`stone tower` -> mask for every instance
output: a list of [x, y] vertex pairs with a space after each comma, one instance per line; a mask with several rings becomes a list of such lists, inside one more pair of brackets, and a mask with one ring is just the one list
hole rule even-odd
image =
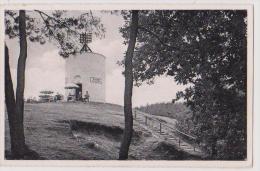
[[70, 57], [66, 59], [65, 66], [65, 85], [75, 85], [78, 87], [76, 88], [66, 89], [65, 92], [65, 101], [69, 95], [75, 95], [75, 97], [79, 97], [81, 94], [83, 98], [87, 90], [90, 96], [90, 101], [97, 102], [105, 102], [105, 86], [106, 82], [105, 67], [105, 56], [104, 56], [100, 54], [89, 52], [85, 52]]

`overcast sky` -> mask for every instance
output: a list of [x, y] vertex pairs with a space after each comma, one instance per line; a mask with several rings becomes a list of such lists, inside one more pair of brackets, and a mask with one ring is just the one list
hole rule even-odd
[[[26, 64], [26, 74], [25, 97], [38, 97], [40, 90], [47, 89], [64, 94], [65, 74], [65, 62], [63, 58], [58, 55], [58, 49], [53, 43], [47, 43], [44, 45], [40, 45], [37, 43], [32, 43], [28, 41], [28, 56]], [[123, 25], [123, 20], [121, 16], [96, 13], [96, 15], [101, 15], [101, 21], [104, 25], [106, 29], [105, 38], [100, 40], [93, 38], [93, 42], [89, 45], [93, 52], [103, 54], [106, 58], [106, 102], [123, 105], [124, 85], [124, 78], [122, 74], [123, 68], [115, 63], [122, 58], [126, 50], [126, 46], [123, 43], [123, 39], [119, 31], [119, 27]], [[136, 106], [144, 105], [159, 102], [168, 102], [175, 97], [176, 92], [183, 89], [185, 87], [175, 84], [173, 77], [161, 77], [156, 79], [154, 85], [146, 85], [145, 83], [140, 87], [134, 87], [133, 96], [133, 105]], [[18, 39], [8, 40], [6, 40], [10, 53], [10, 59], [11, 71], [15, 88], [16, 86], [16, 75], [17, 61], [19, 53]]]

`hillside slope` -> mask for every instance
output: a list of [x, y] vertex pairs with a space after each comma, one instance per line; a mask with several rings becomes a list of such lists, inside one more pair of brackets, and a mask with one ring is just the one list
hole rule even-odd
[[[123, 108], [120, 106], [111, 104], [93, 103], [43, 103], [39, 104], [25, 104], [25, 128], [26, 144], [40, 155], [42, 159], [59, 160], [110, 160], [117, 159], [124, 125]], [[180, 148], [173, 143], [168, 142], [164, 137], [158, 135], [156, 131], [148, 127], [143, 122], [135, 121], [134, 124], [134, 134], [132, 143], [130, 147], [130, 151], [129, 158], [133, 160], [139, 159], [172, 160], [178, 160], [201, 159], [200, 153], [191, 153]], [[10, 149], [10, 141], [8, 123], [6, 114], [5, 131], [5, 142], [6, 158], [9, 159]], [[175, 120], [165, 117], [161, 117], [160, 119], [174, 124]]]

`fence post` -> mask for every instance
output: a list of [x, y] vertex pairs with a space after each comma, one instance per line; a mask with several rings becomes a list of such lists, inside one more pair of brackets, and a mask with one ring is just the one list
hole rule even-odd
[[196, 150], [195, 149], [195, 145], [194, 148], [194, 153]]
[[145, 123], [147, 126], [147, 116], [145, 116]]
[[161, 121], [159, 127], [160, 135], [162, 132], [162, 128]]
[[136, 112], [137, 114], [136, 110], [134, 111], [135, 115], [135, 120], [136, 118]]
[[179, 143], [178, 141], [179, 144], [179, 148], [181, 143], [181, 142], [179, 137]]

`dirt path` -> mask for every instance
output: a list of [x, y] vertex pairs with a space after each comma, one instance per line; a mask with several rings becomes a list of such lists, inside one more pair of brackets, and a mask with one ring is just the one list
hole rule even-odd
[[184, 151], [193, 155], [201, 156], [205, 156], [206, 155], [200, 148], [197, 143], [186, 141], [188, 140], [186, 140], [175, 132], [180, 130], [176, 130], [175, 125], [177, 121], [174, 119], [166, 117], [160, 116], [151, 115], [143, 112], [137, 111], [135, 111], [134, 120], [146, 129], [151, 131], [154, 137], [158, 139], [162, 139], [166, 141], [171, 144], [173, 144], [179, 148], [179, 149]]

